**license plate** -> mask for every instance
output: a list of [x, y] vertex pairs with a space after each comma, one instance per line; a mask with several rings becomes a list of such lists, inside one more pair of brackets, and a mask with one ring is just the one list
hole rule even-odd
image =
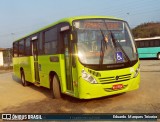
[[123, 88], [123, 84], [115, 84], [117, 85], [113, 85], [112, 89], [115, 90], [122, 89]]

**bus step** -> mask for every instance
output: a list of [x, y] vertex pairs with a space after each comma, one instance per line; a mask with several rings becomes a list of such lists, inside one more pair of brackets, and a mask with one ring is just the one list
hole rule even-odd
[[40, 87], [40, 83], [39, 82], [36, 82], [33, 84], [37, 86]]

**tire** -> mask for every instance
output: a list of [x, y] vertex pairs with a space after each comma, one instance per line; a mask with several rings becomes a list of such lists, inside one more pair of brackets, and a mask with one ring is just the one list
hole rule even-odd
[[23, 71], [21, 71], [21, 82], [23, 86], [27, 86], [28, 84], [26, 80], [25, 81], [25, 76]]
[[59, 99], [61, 98], [61, 93], [59, 81], [57, 77], [58, 76], [55, 76], [51, 78], [51, 86], [52, 84], [51, 88], [52, 98]]
[[160, 53], [157, 54], [157, 59], [160, 60]]

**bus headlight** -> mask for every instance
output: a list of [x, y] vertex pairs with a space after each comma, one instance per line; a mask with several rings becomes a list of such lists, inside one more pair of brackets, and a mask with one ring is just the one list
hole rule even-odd
[[95, 84], [97, 84], [97, 82], [94, 78], [94, 77], [89, 74], [83, 69], [82, 72], [82, 78], [90, 83]]
[[137, 69], [135, 71], [133, 78], [137, 77], [138, 73], [139, 75], [140, 69], [140, 64]]

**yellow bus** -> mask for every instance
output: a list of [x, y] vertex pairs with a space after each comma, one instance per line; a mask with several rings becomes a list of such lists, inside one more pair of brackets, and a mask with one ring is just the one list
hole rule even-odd
[[63, 19], [23, 37], [13, 42], [13, 64], [14, 74], [21, 79], [23, 86], [27, 86], [29, 82], [39, 86], [45, 87], [51, 90], [53, 98], [60, 98], [62, 94], [66, 94], [77, 98], [84, 99], [88, 99], [95, 98], [117, 94], [134, 90], [139, 88], [140, 79], [139, 66], [139, 61], [135, 44], [134, 40], [130, 31], [130, 29], [126, 21], [114, 17], [102, 16], [78, 16]]

